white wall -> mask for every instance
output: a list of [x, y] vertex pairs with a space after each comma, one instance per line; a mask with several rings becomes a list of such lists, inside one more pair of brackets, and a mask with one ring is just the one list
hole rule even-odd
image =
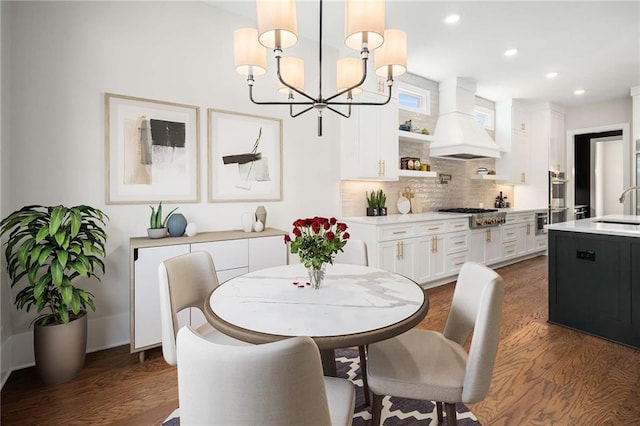
[[632, 100], [631, 96], [604, 102], [566, 109], [565, 114], [565, 127], [567, 131], [578, 129], [596, 127], [620, 123], [631, 123], [632, 119]]
[[[316, 118], [313, 112], [291, 120], [285, 107], [259, 107], [249, 103], [245, 79], [233, 70], [232, 35], [235, 28], [256, 25], [201, 2], [19, 2], [11, 5], [12, 88], [10, 137], [2, 140], [3, 150], [11, 142], [9, 186], [9, 196], [4, 211], [11, 211], [27, 204], [89, 204], [102, 209], [109, 215], [106, 273], [101, 283], [88, 282], [85, 287], [95, 295], [97, 311], [89, 316], [89, 351], [126, 343], [129, 339], [129, 289], [128, 246], [130, 237], [145, 235], [149, 213], [148, 205], [105, 205], [104, 93], [108, 92], [201, 106], [201, 203], [181, 204], [179, 210], [202, 231], [241, 228], [240, 215], [263, 204], [268, 212], [268, 225], [286, 230], [297, 217], [312, 215], [338, 215], [340, 211], [338, 139], [340, 121], [331, 114], [325, 114], [324, 137], [316, 137]], [[207, 151], [206, 108], [215, 108], [284, 118], [283, 159], [283, 198], [282, 202], [207, 203]], [[32, 363], [30, 322], [34, 314], [14, 313], [14, 368]], [[308, 70], [316, 69], [317, 48], [303, 40], [296, 49], [296, 54], [305, 58]], [[333, 88], [335, 51], [325, 51], [326, 71], [331, 80], [323, 83], [324, 88]], [[258, 79], [257, 98], [275, 97], [275, 85]], [[307, 88], [317, 88], [312, 71], [307, 71]]]
[[[9, 79], [9, 70], [10, 56], [8, 47], [9, 43], [9, 21], [7, 11], [10, 3], [0, 2], [0, 114], [0, 217], [4, 217], [8, 214], [9, 165], [9, 129], [10, 121], [5, 118], [4, 114], [9, 111], [10, 90]], [[9, 374], [12, 365], [11, 344], [11, 311], [12, 307], [8, 277], [6, 272], [4, 256], [0, 256], [0, 384], [4, 384]]]

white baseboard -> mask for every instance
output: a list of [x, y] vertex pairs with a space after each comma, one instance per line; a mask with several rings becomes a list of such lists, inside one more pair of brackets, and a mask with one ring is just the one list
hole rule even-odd
[[0, 381], [0, 389], [3, 387], [9, 377], [10, 373], [13, 371], [12, 366], [12, 338], [10, 337], [4, 340], [0, 346], [0, 358], [1, 362]]
[[[128, 344], [130, 340], [129, 325], [129, 312], [107, 317], [89, 318], [88, 325], [87, 354], [93, 352], [118, 346]], [[29, 331], [13, 335], [11, 339], [10, 349], [12, 356], [11, 371], [36, 365], [33, 352], [33, 331], [31, 328]], [[3, 346], [3, 360], [4, 358], [4, 344]]]

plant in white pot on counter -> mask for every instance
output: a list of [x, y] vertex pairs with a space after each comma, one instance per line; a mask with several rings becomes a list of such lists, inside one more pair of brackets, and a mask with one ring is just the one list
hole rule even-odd
[[178, 209], [178, 206], [172, 210], [166, 215], [164, 219], [162, 217], [163, 208], [162, 205], [162, 201], [160, 201], [156, 209], [152, 206], [148, 206], [151, 208], [150, 225], [147, 231], [149, 238], [162, 238], [167, 236], [167, 222], [169, 218], [174, 211]]
[[87, 308], [95, 309], [92, 294], [74, 285], [80, 277], [100, 279], [94, 271], [99, 268], [104, 273], [105, 246], [107, 235], [104, 229], [108, 218], [101, 210], [84, 205], [69, 208], [61, 205], [48, 207], [35, 205], [29, 205], [12, 213], [0, 222], [0, 235], [8, 234], [5, 251], [8, 272], [12, 288], [21, 283], [27, 284], [17, 293], [14, 303], [18, 309], [30, 310], [34, 306], [40, 315], [35, 319], [34, 342], [36, 369], [44, 382], [50, 384], [68, 381], [83, 367], [86, 350], [87, 330]]

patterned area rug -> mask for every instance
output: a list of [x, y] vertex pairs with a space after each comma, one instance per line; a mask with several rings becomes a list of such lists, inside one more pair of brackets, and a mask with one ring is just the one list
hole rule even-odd
[[[437, 419], [436, 406], [434, 402], [413, 400], [386, 396], [383, 400], [382, 415], [383, 426], [438, 425]], [[336, 353], [337, 377], [349, 379], [356, 386], [356, 397], [353, 426], [369, 426], [371, 421], [370, 407], [365, 405], [362, 379], [360, 373], [358, 351], [351, 349], [338, 349]], [[473, 414], [464, 404], [458, 403], [456, 406], [458, 426], [482, 426]], [[178, 426], [180, 422], [177, 416], [164, 421], [163, 426]], [[447, 424], [445, 414], [443, 425]]]

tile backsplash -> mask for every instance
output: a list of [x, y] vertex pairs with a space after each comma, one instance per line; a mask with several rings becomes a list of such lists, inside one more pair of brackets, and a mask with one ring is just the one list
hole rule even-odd
[[[343, 181], [341, 185], [342, 197], [342, 213], [343, 217], [356, 216], [364, 216], [366, 212], [366, 192], [382, 189], [387, 196], [387, 202], [388, 214], [399, 214], [396, 205], [400, 193], [409, 188], [413, 191], [419, 207], [423, 212], [436, 211], [441, 208], [456, 207], [478, 207], [482, 205], [486, 208], [493, 208], [496, 196], [502, 191], [509, 201], [513, 201], [513, 187], [509, 185], [499, 185], [487, 180], [475, 180], [470, 177], [476, 173], [478, 167], [486, 167], [490, 169], [495, 169], [495, 161], [490, 159], [486, 160], [463, 161], [438, 158], [430, 158], [431, 170], [439, 173], [451, 175], [452, 179], [447, 183], [440, 183], [440, 178], [415, 178], [401, 177], [399, 181], [385, 182], [361, 181]], [[418, 153], [413, 154], [405, 151], [402, 155], [413, 155], [427, 158]]]

